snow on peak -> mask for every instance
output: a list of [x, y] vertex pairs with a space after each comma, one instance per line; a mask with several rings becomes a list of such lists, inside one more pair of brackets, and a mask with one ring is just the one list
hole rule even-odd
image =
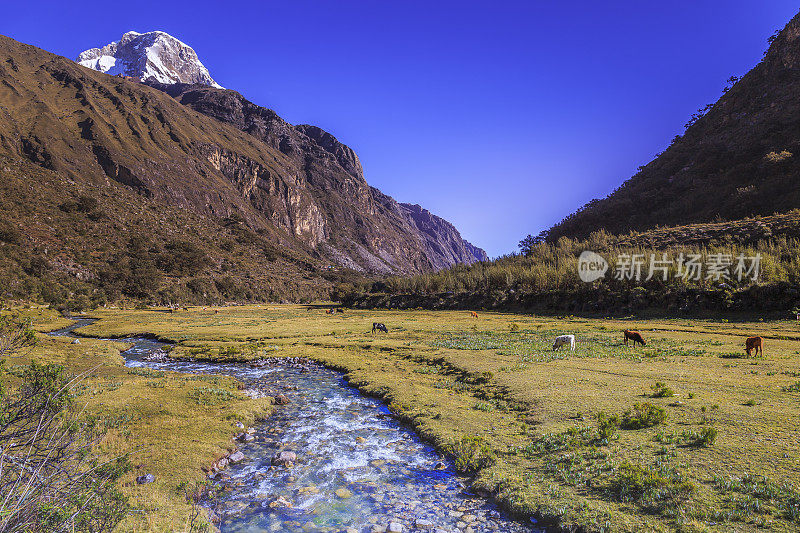
[[128, 31], [119, 41], [115, 41], [101, 48], [92, 48], [81, 53], [76, 61], [83, 66], [113, 75], [120, 74], [137, 78], [143, 81], [150, 79], [167, 84], [180, 83], [196, 83], [223, 88], [211, 78], [208, 70], [200, 61], [192, 48], [179, 40], [164, 32], [158, 31], [143, 33]]

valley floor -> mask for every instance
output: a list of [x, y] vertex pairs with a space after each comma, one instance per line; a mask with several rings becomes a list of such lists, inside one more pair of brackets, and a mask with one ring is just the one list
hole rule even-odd
[[[327, 315], [324, 306], [269, 305], [179, 310], [98, 310], [90, 314], [101, 319], [79, 333], [104, 338], [147, 332], [176, 343], [171, 356], [226, 361], [305, 356], [345, 372], [349, 382], [368, 394], [382, 397], [394, 412], [442, 450], [452, 454], [465, 470], [478, 469], [475, 486], [492, 494], [511, 510], [549, 525], [578, 526], [590, 531], [796, 531], [800, 523], [800, 326], [793, 321], [742, 322], [684, 319], [636, 320], [561, 318], [478, 312], [478, 319], [463, 311], [350, 311]], [[212, 406], [193, 403], [191, 377], [169, 373], [158, 377], [140, 375], [122, 366], [118, 343], [88, 339], [75, 346], [66, 339], [41, 336], [39, 347], [5, 362], [6, 370], [34, 359], [59, 362], [77, 370], [98, 365], [84, 395], [90, 409], [117, 421], [103, 443], [111, 454], [137, 450], [132, 462], [140, 467], [125, 478], [124, 489], [142, 512], [124, 522], [123, 530], [184, 529], [190, 509], [181, 497], [181, 488], [202, 478], [200, 468], [230, 450], [237, 420], [249, 422], [270, 409], [262, 400], [248, 400], [237, 394], [232, 379], [219, 377], [214, 385], [235, 392], [227, 403]], [[40, 332], [66, 324], [47, 310], [29, 310]], [[744, 339], [752, 334], [764, 336], [764, 356], [744, 358]], [[646, 348], [622, 345], [623, 329], [638, 329], [647, 341]], [[576, 351], [551, 351], [554, 337], [575, 333]], [[135, 487], [131, 478], [146, 470], [156, 474], [156, 483]], [[372, 322], [386, 323], [388, 333], [371, 334]]]

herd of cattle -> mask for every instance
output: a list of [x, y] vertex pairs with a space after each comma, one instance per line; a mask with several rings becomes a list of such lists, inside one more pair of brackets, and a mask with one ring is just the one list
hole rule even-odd
[[[751, 352], [755, 349], [755, 355], [763, 355], [763, 341], [762, 337], [756, 336], [747, 338], [745, 344], [745, 350], [748, 356], [752, 356]], [[576, 344], [575, 335], [569, 334], [567, 335], [561, 335], [555, 338], [552, 348], [555, 351], [563, 347], [567, 347], [574, 352]], [[632, 340], [634, 349], [638, 343], [646, 347], [646, 342], [642, 336], [638, 331], [630, 330], [623, 330], [625, 346], [628, 346], [628, 342]], [[388, 329], [386, 325], [375, 321], [372, 326], [372, 333], [381, 332], [388, 333]], [[342, 313], [345, 311], [341, 308], [330, 308], [325, 311], [326, 314]], [[471, 318], [478, 318], [478, 314], [474, 311], [470, 311]]]

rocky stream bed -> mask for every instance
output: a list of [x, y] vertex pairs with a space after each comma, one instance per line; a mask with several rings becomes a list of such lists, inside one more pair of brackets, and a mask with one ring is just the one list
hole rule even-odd
[[[457, 475], [450, 462], [396, 420], [379, 400], [365, 397], [347, 383], [341, 374], [308, 361], [266, 361], [259, 365], [237, 365], [179, 361], [166, 358], [165, 344], [151, 339], [135, 337], [120, 340], [134, 345], [123, 353], [127, 366], [169, 371], [233, 375], [244, 383], [250, 395], [267, 395], [281, 398], [272, 417], [252, 428], [238, 427], [237, 452], [231, 455], [211, 477], [217, 497], [205, 504], [221, 532], [361, 533], [426, 531], [440, 533], [507, 532], [511, 533], [539, 531], [531, 526], [509, 519], [495, 505], [469, 490], [469, 480]], [[84, 318], [52, 335], [74, 335], [74, 330], [92, 322]]]

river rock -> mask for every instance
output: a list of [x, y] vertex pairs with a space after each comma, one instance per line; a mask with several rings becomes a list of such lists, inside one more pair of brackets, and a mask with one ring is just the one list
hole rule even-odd
[[291, 508], [292, 504], [287, 499], [282, 496], [279, 496], [269, 503], [269, 508]]
[[230, 455], [228, 459], [230, 464], [237, 464], [242, 462], [245, 460], [245, 456], [241, 451], [237, 451]]
[[236, 439], [241, 442], [250, 442], [254, 440], [254, 438], [251, 434], [247, 433], [241, 433], [237, 435]]
[[287, 466], [291, 463], [296, 462], [297, 458], [296, 454], [294, 452], [286, 451], [281, 451], [276, 454], [272, 457], [271, 464], [275, 466]]
[[290, 400], [284, 395], [278, 395], [273, 398], [273, 403], [276, 405], [286, 405], [290, 403]]
[[335, 492], [336, 497], [340, 499], [347, 499], [353, 496], [353, 494], [349, 489], [345, 488], [338, 488]]
[[136, 483], [140, 485], [145, 484], [151, 483], [155, 481], [155, 477], [153, 474], [147, 473], [136, 478]]
[[404, 529], [402, 524], [392, 521], [394, 522], [390, 522], [386, 528], [386, 533], [402, 533]]

